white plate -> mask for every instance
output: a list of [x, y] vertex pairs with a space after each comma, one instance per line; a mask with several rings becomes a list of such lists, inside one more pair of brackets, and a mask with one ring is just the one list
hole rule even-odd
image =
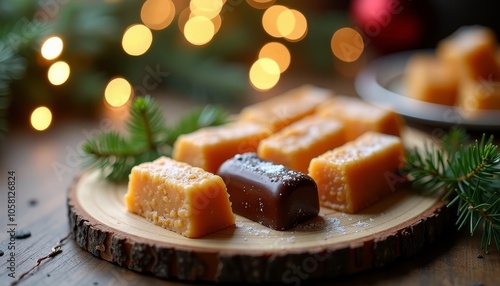
[[472, 113], [466, 111], [462, 108], [425, 102], [405, 96], [406, 92], [403, 83], [405, 67], [408, 59], [414, 52], [434, 52], [428, 50], [426, 51], [415, 51], [403, 52], [390, 55], [384, 56], [373, 61], [363, 70], [357, 76], [355, 82], [355, 87], [360, 97], [371, 103], [382, 107], [391, 108], [400, 114], [406, 117], [425, 121], [429, 123], [436, 123], [444, 125], [451, 125], [487, 129], [496, 129], [500, 128], [500, 110], [483, 110]]

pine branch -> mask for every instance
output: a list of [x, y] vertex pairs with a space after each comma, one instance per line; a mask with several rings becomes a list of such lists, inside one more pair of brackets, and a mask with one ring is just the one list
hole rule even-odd
[[164, 118], [158, 105], [150, 96], [136, 98], [131, 106], [129, 118], [126, 123], [127, 131], [130, 137], [125, 137], [115, 132], [101, 133], [85, 142], [82, 147], [84, 154], [84, 167], [99, 171], [107, 179], [114, 182], [122, 182], [127, 180], [132, 168], [140, 163], [152, 161], [161, 156], [171, 156], [173, 145], [179, 135], [191, 132], [206, 126], [219, 125], [226, 122], [226, 116], [221, 108], [208, 106], [203, 109], [196, 109], [181, 119], [177, 125], [171, 128], [167, 128]]
[[112, 181], [118, 182], [124, 180], [133, 166], [135, 165], [135, 157], [147, 151], [146, 149], [140, 149], [135, 146], [131, 146], [130, 142], [125, 139], [119, 134], [115, 132], [111, 132], [107, 133], [100, 133], [92, 140], [88, 140], [83, 144], [82, 148], [86, 156], [84, 163], [84, 167], [88, 167], [92, 169], [99, 169], [104, 177]]
[[181, 118], [176, 126], [168, 130], [168, 137], [166, 143], [172, 146], [175, 142], [178, 136], [183, 134], [192, 132], [201, 128], [209, 126], [214, 126], [223, 124], [227, 122], [228, 115], [222, 108], [214, 106], [208, 105], [203, 108], [197, 108], [193, 109], [191, 113]]
[[127, 123], [127, 127], [130, 133], [131, 140], [142, 145], [146, 145], [149, 150], [156, 150], [160, 144], [166, 140], [166, 130], [164, 124], [165, 121], [158, 105], [151, 97], [148, 96], [143, 98], [139, 98], [134, 101], [131, 110], [130, 120]]
[[441, 146], [445, 148], [445, 153], [453, 157], [456, 152], [459, 151], [461, 146], [466, 146], [470, 144], [470, 136], [467, 134], [465, 129], [461, 128], [451, 128], [448, 133], [444, 134], [441, 140]]
[[437, 150], [432, 146], [430, 147], [426, 145], [422, 152], [415, 148], [412, 152], [408, 153], [405, 164], [402, 168], [402, 173], [408, 176], [408, 177], [415, 189], [422, 193], [428, 194], [432, 194], [443, 189], [448, 187], [454, 181], [446, 167], [447, 163], [444, 154], [442, 150]]
[[87, 156], [83, 166], [93, 169], [100, 169], [103, 176], [108, 179], [116, 182], [126, 180], [132, 167], [142, 162], [153, 160], [162, 155], [170, 155], [161, 151], [159, 146], [163, 143], [159, 139], [164, 131], [164, 120], [158, 105], [150, 96], [137, 98], [132, 104], [130, 110], [130, 116], [126, 125], [131, 137], [127, 139], [115, 132], [103, 133], [99, 134], [96, 138], [86, 141], [83, 146], [83, 150]]
[[481, 227], [483, 231], [481, 246], [487, 251], [493, 242], [500, 251], [500, 153], [498, 153], [498, 146], [493, 144], [493, 136], [487, 138], [484, 134], [480, 141], [467, 145], [463, 144], [468, 137], [456, 130], [451, 130], [449, 134], [443, 138], [441, 150], [426, 146], [423, 151], [415, 149], [408, 154], [402, 171], [412, 183], [416, 190], [427, 194], [445, 190], [445, 198], [450, 198], [449, 206], [456, 204], [458, 205], [456, 225], [460, 229], [468, 224], [471, 236]]

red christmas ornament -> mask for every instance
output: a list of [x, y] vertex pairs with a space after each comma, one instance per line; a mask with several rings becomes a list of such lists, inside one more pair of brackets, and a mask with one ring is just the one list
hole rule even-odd
[[352, 0], [350, 8], [350, 13], [359, 31], [362, 35], [365, 42], [366, 47], [373, 46], [378, 52], [387, 53], [416, 48], [422, 42], [424, 34], [424, 15], [418, 11], [416, 5], [409, 0], [405, 1], [401, 0]]

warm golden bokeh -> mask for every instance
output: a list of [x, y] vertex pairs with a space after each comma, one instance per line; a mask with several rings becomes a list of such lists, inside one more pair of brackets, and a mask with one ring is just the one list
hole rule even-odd
[[153, 38], [152, 33], [150, 29], [144, 25], [140, 24], [135, 24], [128, 27], [125, 32], [122, 39], [122, 46], [125, 52], [130, 55], [134, 56], [138, 56], [144, 54], [150, 47], [152, 43]]
[[218, 34], [217, 33], [221, 27], [222, 25], [222, 19], [220, 15], [218, 15], [211, 19], [211, 20], [214, 26], [214, 34]]
[[111, 80], [106, 87], [104, 96], [106, 103], [113, 107], [119, 107], [125, 105], [129, 100], [132, 96], [132, 87], [129, 82], [125, 78], [118, 77]]
[[273, 59], [279, 66], [281, 74], [289, 67], [291, 60], [291, 56], [288, 48], [284, 45], [278, 42], [270, 42], [262, 47], [259, 53], [259, 58], [268, 58]]
[[32, 126], [35, 130], [42, 131], [47, 129], [50, 125], [52, 121], [52, 113], [49, 108], [45, 107], [46, 106], [42, 106], [37, 108], [32, 112], [30, 120]]
[[279, 14], [276, 20], [276, 26], [280, 37], [286, 37], [290, 34], [291, 34], [294, 29], [295, 25], [295, 16], [293, 12], [289, 9], [287, 9], [279, 13]]
[[56, 85], [60, 85], [66, 82], [69, 77], [70, 73], [70, 69], [69, 65], [65, 62], [61, 61], [59, 61], [53, 64], [52, 64], [48, 71], [47, 76], [51, 84]]
[[41, 54], [45, 59], [50, 60], [57, 59], [55, 58], [59, 57], [63, 50], [63, 42], [61, 38], [56, 36], [49, 38], [45, 41], [44, 42], [41, 47]]
[[262, 19], [262, 24], [266, 32], [270, 35], [277, 38], [284, 38], [292, 42], [301, 41], [306, 35], [308, 30], [306, 17], [302, 13], [296, 10], [287, 8], [287, 7], [280, 5], [275, 5], [268, 8], [264, 13]]
[[[127, 54], [135, 56], [141, 55], [149, 49], [152, 43], [152, 34], [150, 29], [159, 30], [166, 28], [177, 15], [177, 24], [184, 37], [190, 44], [200, 46], [208, 44], [218, 32], [222, 25], [222, 17], [224, 5], [236, 5], [226, 0], [192, 0], [184, 2], [173, 0], [147, 0], [143, 3], [140, 15], [144, 25], [136, 24], [127, 28], [123, 36], [122, 43], [123, 48]], [[262, 25], [266, 33], [275, 38], [282, 38], [290, 42], [297, 42], [301, 40], [307, 35], [308, 29], [307, 19], [301, 12], [282, 5], [275, 5], [276, 0], [246, 0], [251, 7], [258, 9], [265, 9], [262, 18]], [[282, 73], [287, 70], [291, 63], [291, 55], [289, 49], [280, 42], [270, 42], [262, 47], [259, 53], [259, 58], [254, 62], [249, 71], [249, 78], [253, 87], [259, 90], [266, 90], [275, 86], [279, 80]], [[127, 91], [127, 96], [119, 100], [106, 97], [106, 102], [112, 106], [119, 106], [125, 104], [133, 93]], [[106, 87], [108, 91], [112, 82]], [[128, 82], [125, 86], [131, 86]]]
[[190, 9], [191, 13], [195, 16], [202, 16], [211, 19], [219, 15], [224, 4], [222, 0], [191, 0], [190, 3]]
[[280, 68], [278, 64], [273, 59], [267, 58], [260, 58], [254, 63], [250, 69], [249, 74], [250, 83], [258, 90], [266, 90], [270, 89], [276, 85], [280, 78]]
[[[282, 13], [283, 13], [290, 10], [286, 7], [281, 5], [276, 5], [269, 7], [264, 13], [262, 19], [262, 24], [265, 31], [270, 35], [274, 37], [279, 38], [283, 37], [283, 35], [278, 28], [278, 19]], [[286, 20], [286, 17], [283, 19]]]
[[161, 30], [169, 26], [173, 20], [175, 15], [175, 6], [172, 0], [146, 0], [141, 8], [141, 12], [140, 14], [142, 22], [149, 28], [155, 30]]
[[208, 43], [213, 37], [215, 33], [215, 29], [214, 25], [211, 20], [203, 16], [194, 16], [187, 21], [184, 27], [184, 36], [191, 44], [196, 45], [203, 45]]
[[275, 0], [246, 0], [248, 4], [254, 8], [259, 9], [266, 9], [273, 5], [275, 2]]
[[331, 41], [331, 47], [332, 51], [337, 58], [343, 61], [347, 62], [351, 62], [355, 61], [360, 57], [363, 52], [364, 48], [364, 43], [361, 35], [355, 30], [349, 27], [345, 27], [338, 30], [333, 34]]
[[294, 42], [302, 40], [306, 35], [308, 30], [308, 27], [306, 17], [300, 12], [296, 10], [292, 9], [290, 10], [293, 15], [294, 19], [294, 24], [293, 28], [291, 32], [283, 36], [288, 40]]
[[184, 27], [188, 20], [194, 16], [191, 12], [191, 10], [187, 7], [180, 12], [178, 16], [178, 26], [181, 32], [184, 33]]

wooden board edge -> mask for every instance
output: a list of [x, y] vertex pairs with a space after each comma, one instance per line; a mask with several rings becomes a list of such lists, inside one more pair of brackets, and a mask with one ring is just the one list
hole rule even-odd
[[233, 282], [261, 283], [266, 282], [294, 282], [315, 278], [332, 278], [390, 264], [399, 258], [412, 256], [444, 235], [450, 229], [452, 213], [444, 201], [438, 201], [418, 217], [380, 233], [334, 246], [321, 246], [291, 252], [282, 250], [255, 252], [249, 252], [232, 250], [216, 251], [201, 248], [181, 247], [152, 241], [125, 233], [100, 223], [84, 210], [79, 203], [76, 195], [78, 183], [84, 173], [76, 177], [69, 189], [67, 203], [70, 228], [77, 245], [100, 258], [137, 272], [155, 276], [164, 279], [176, 279], [188, 281]]

